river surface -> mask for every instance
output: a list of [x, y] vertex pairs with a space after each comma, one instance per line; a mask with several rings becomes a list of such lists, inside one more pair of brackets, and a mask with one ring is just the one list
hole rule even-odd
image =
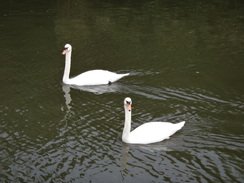
[[[115, 1], [109, 0], [96, 1], [80, 0], [52, 1], [42, 0], [21, 2], [8, 0], [1, 2], [0, 15], [0, 81], [1, 85], [0, 100], [0, 182], [72, 182], [112, 183], [116, 182], [141, 183], [173, 183], [244, 182], [244, 11], [243, 1], [233, 0], [215, 1], [192, 0], [182, 1], [170, 0]], [[186, 120], [185, 126], [168, 140], [148, 145], [129, 145], [122, 142], [121, 138], [124, 122], [123, 99], [130, 96], [133, 100], [132, 123], [133, 128], [150, 121], [168, 121], [174, 123]], [[103, 69], [121, 73], [130, 72], [130, 76], [126, 77], [111, 85], [91, 87], [75, 87], [62, 84], [62, 79], [64, 68], [64, 57], [61, 53], [66, 43], [73, 45], [71, 76], [93, 69]]]

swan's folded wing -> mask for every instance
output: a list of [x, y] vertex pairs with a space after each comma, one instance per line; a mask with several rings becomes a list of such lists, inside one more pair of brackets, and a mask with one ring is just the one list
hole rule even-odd
[[130, 133], [129, 137], [130, 143], [134, 143], [143, 144], [153, 143], [161, 141], [167, 139], [172, 135], [183, 127], [183, 122], [175, 124], [167, 122], [148, 122], [150, 123], [146, 123], [138, 127]]
[[123, 77], [128, 75], [130, 73], [126, 74], [119, 74], [105, 70], [89, 70], [91, 71], [87, 71], [75, 77], [70, 79], [73, 84], [80, 85], [102, 85], [112, 83], [118, 80]]

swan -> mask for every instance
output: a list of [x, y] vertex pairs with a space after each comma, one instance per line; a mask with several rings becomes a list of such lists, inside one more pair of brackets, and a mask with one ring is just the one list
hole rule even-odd
[[128, 76], [129, 74], [130, 73], [123, 74], [119, 74], [105, 70], [93, 70], [87, 71], [75, 77], [71, 78], [69, 78], [70, 71], [71, 65], [71, 57], [72, 47], [70, 44], [66, 44], [62, 53], [64, 56], [65, 54], [65, 67], [63, 77], [63, 83], [65, 84], [82, 86], [87, 85], [97, 85], [110, 84], [120, 79], [125, 76]]
[[175, 124], [168, 122], [149, 122], [142, 125], [131, 131], [131, 108], [132, 102], [131, 98], [127, 97], [124, 99], [125, 117], [125, 122], [122, 137], [122, 141], [126, 143], [133, 144], [147, 144], [159, 142], [169, 138], [169, 137], [175, 133], [183, 127], [185, 123], [185, 121], [180, 122], [176, 124]]

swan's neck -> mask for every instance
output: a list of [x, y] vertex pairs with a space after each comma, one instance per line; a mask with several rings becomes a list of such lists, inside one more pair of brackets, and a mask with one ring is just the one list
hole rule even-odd
[[66, 53], [65, 56], [65, 66], [63, 78], [63, 83], [68, 84], [69, 84], [69, 79], [71, 64], [71, 51], [70, 51]]
[[122, 136], [123, 141], [127, 142], [127, 140], [129, 136], [131, 129], [131, 111], [128, 111], [125, 107], [125, 121], [124, 128]]

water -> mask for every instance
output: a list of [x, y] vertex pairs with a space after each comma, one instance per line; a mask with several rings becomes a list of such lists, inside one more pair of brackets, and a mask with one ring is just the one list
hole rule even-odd
[[[244, 104], [243, 68], [244, 44], [243, 3], [239, 1], [210, 2], [200, 1], [130, 1], [117, 2], [111, 1], [52, 1], [42, 1], [21, 3], [10, 1], [1, 3], [0, 29], [1, 97], [0, 110], [0, 182], [243, 182], [244, 138], [243, 134]], [[121, 141], [124, 119], [123, 99], [129, 95], [133, 101], [132, 128], [148, 121], [164, 121], [177, 122], [186, 120], [185, 127], [168, 140], [150, 145], [127, 145]], [[92, 69], [105, 69], [121, 73], [130, 72], [131, 75], [110, 86], [84, 87], [75, 88], [61, 83], [65, 58], [60, 54], [66, 42], [73, 45], [71, 76]]]

